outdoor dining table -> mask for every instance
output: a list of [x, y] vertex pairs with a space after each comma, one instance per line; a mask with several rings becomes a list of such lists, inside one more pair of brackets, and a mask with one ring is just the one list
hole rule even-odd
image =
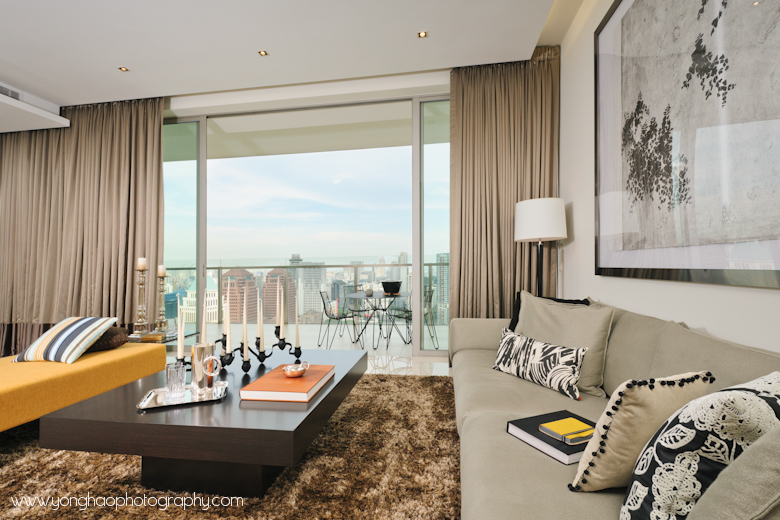
[[[390, 307], [396, 299], [403, 299], [412, 295], [408, 292], [402, 292], [391, 295], [387, 295], [380, 291], [376, 291], [369, 297], [365, 292], [361, 291], [344, 295], [347, 298], [366, 302], [368, 309], [363, 309], [366, 313], [366, 321], [355, 340], [360, 340], [362, 348], [364, 344], [364, 334], [369, 324], [374, 320], [374, 326], [372, 326], [372, 336], [371, 343], [374, 350], [378, 349], [379, 343], [383, 337], [387, 337], [391, 331], [388, 326], [384, 331], [381, 317], [376, 318], [376, 313], [381, 312], [385, 313]], [[376, 330], [376, 325], [378, 323], [379, 333], [377, 337]]]

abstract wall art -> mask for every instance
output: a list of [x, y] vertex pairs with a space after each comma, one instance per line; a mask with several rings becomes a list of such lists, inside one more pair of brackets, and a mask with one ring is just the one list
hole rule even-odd
[[595, 33], [596, 86], [596, 274], [776, 288], [780, 287], [780, 2], [761, 0], [616, 0]]

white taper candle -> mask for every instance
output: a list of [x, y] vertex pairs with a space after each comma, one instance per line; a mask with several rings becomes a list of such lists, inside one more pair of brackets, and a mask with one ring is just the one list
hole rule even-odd
[[296, 319], [295, 340], [295, 346], [296, 348], [300, 348], [299, 327], [299, 311], [297, 305], [297, 294], [296, 296], [296, 305], [295, 309]]
[[230, 312], [231, 308], [230, 293], [230, 285], [228, 281], [227, 302], [227, 308], [225, 316], [226, 330], [226, 351], [228, 355], [232, 352], [231, 337], [231, 327]]
[[178, 327], [177, 340], [177, 359], [184, 359], [184, 316], [182, 311], [181, 300], [181, 295], [177, 293], [177, 323]]
[[243, 294], [243, 299], [244, 303], [243, 308], [243, 321], [242, 332], [243, 354], [243, 360], [246, 361], [249, 359], [248, 352], [248, 345], [247, 322], [247, 303], [248, 297], [246, 284], [245, 283]]
[[[285, 316], [284, 293], [285, 292], [281, 291], [280, 300], [280, 305], [281, 309], [280, 314], [281, 315], [280, 320], [280, 339], [285, 339]], [[281, 289], [281, 284], [280, 287]]]

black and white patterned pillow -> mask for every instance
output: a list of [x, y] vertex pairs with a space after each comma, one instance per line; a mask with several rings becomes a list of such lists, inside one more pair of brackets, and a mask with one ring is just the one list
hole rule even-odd
[[529, 338], [521, 334], [517, 334], [504, 327], [494, 369], [528, 380], [535, 383], [558, 391], [576, 400], [580, 400], [580, 395], [576, 385], [580, 377], [582, 361], [587, 350], [586, 348], [572, 348], [554, 345]]
[[655, 520], [676, 520], [684, 518], [690, 513], [697, 501], [724, 468], [764, 434], [780, 424], [780, 372], [775, 372], [756, 380], [707, 395], [692, 401], [671, 416], [650, 440], [639, 457], [620, 514], [620, 520], [650, 519]]

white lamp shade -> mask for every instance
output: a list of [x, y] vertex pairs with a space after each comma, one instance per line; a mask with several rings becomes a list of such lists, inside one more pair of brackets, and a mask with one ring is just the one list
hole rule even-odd
[[539, 198], [517, 202], [515, 210], [515, 241], [550, 241], [567, 239], [567, 232], [564, 200], [560, 198]]

